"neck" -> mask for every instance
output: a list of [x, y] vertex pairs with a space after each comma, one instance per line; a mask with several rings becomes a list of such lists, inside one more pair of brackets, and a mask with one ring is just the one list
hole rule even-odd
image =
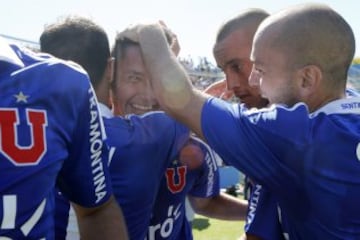
[[335, 100], [345, 98], [346, 96], [345, 92], [339, 92], [335, 93], [323, 94], [318, 94], [319, 97], [315, 98], [311, 98], [310, 96], [310, 99], [316, 99], [313, 101], [309, 100], [308, 103], [309, 111], [312, 112], [316, 111], [317, 110], [330, 102], [335, 101]]
[[98, 101], [99, 102], [109, 107], [110, 109], [111, 105], [109, 91], [109, 86], [107, 84], [103, 84], [106, 82], [104, 80], [103, 82], [99, 84], [95, 90], [95, 91]]

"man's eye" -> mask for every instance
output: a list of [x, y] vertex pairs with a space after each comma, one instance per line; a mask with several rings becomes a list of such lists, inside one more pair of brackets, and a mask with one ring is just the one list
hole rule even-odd
[[128, 81], [131, 82], [137, 82], [141, 80], [138, 76], [136, 76], [130, 75], [132, 76], [128, 76]]
[[232, 65], [232, 69], [236, 72], [240, 72], [242, 69], [242, 65], [237, 64], [233, 64], [235, 65]]
[[254, 68], [255, 72], [259, 74], [263, 74], [264, 73], [263, 70], [262, 70], [258, 68]]

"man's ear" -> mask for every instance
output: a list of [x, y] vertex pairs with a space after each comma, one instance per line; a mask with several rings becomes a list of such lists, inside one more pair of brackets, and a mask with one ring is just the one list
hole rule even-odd
[[109, 57], [107, 61], [107, 65], [105, 71], [105, 78], [107, 82], [107, 86], [109, 93], [109, 97], [108, 101], [112, 109], [113, 101], [113, 94], [111, 90], [114, 79], [114, 63], [115, 61], [113, 57]]
[[323, 76], [321, 69], [318, 66], [314, 65], [307, 65], [298, 70], [299, 84], [300, 93], [302, 97], [306, 97], [311, 95], [315, 92], [316, 92], [321, 83]]
[[109, 84], [111, 84], [114, 79], [113, 80], [114, 74], [114, 65], [115, 59], [113, 57], [109, 57], [111, 58], [108, 58], [107, 64], [105, 72], [105, 78], [107, 79]]

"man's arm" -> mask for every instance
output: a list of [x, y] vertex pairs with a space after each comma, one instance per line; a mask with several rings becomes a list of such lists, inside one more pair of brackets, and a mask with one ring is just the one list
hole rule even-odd
[[137, 30], [138, 38], [142, 51], [144, 60], [152, 79], [152, 86], [160, 104], [165, 111], [172, 116], [189, 127], [199, 136], [203, 138], [201, 127], [201, 114], [202, 108], [206, 100], [206, 96], [193, 88], [186, 72], [178, 61], [166, 42], [166, 39], [160, 24], [153, 24], [151, 25], [144, 25]]
[[[241, 200], [224, 193], [220, 193], [220, 195], [210, 198], [200, 198], [194, 197], [189, 195], [188, 198], [190, 202], [192, 207], [197, 214], [200, 214], [211, 218], [215, 218], [223, 220], [245, 220], [247, 215], [248, 202], [244, 200]], [[262, 238], [258, 236], [250, 234], [244, 234], [238, 240], [261, 240]]]
[[93, 240], [97, 239], [101, 240], [106, 239], [111, 240], [115, 239], [124, 240], [129, 239], [123, 214], [121, 209], [118, 205], [113, 195], [107, 202], [98, 207], [92, 208], [85, 208], [73, 203], [72, 204], [76, 213], [78, 221], [80, 235], [82, 239], [89, 239]]
[[200, 198], [192, 196], [188, 196], [191, 205], [196, 213], [209, 217], [214, 218], [225, 220], [245, 220], [246, 218], [248, 205], [247, 201], [236, 198], [224, 193], [220, 193], [219, 195], [213, 197], [207, 198]]

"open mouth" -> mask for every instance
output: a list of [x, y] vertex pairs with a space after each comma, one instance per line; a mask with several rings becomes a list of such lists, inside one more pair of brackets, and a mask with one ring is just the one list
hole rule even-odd
[[132, 107], [135, 109], [143, 111], [151, 111], [158, 110], [159, 107], [156, 105], [144, 105], [136, 104], [132, 104]]
[[242, 101], [246, 100], [250, 95], [248, 94], [236, 94], [237, 97]]

